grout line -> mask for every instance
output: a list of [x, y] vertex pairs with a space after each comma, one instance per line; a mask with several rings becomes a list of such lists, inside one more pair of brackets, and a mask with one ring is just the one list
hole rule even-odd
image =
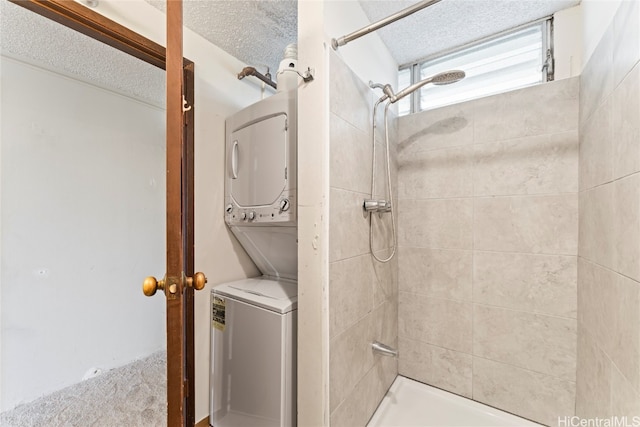
[[527, 368], [517, 365], [500, 361], [477, 355], [473, 355], [473, 359], [479, 359], [486, 360], [491, 362], [508, 366], [512, 367], [528, 372], [530, 372], [542, 375], [559, 380], [575, 384], [576, 382], [575, 380], [571, 380], [564, 378], [551, 374]]
[[[517, 198], [532, 197], [544, 197], [567, 196], [578, 195], [581, 191], [575, 190], [577, 191], [545, 193], [511, 194], [489, 195], [469, 195], [463, 196], [441, 197], [419, 198], [404, 197], [397, 199], [400, 201], [413, 201], [422, 202], [435, 201], [481, 199]], [[640, 172], [635, 172], [626, 176], [629, 176]]]
[[590, 259], [583, 256], [578, 256], [578, 260], [583, 260], [583, 261], [600, 268], [606, 270], [611, 273], [621, 276], [634, 282], [639, 285], [640, 285], [640, 281], [637, 279], [615, 270], [607, 266], [601, 264], [595, 261]]
[[[510, 363], [505, 362], [474, 354], [451, 349], [423, 341], [405, 337], [398, 337], [404, 340], [412, 341], [423, 344], [443, 350], [465, 355], [472, 357], [472, 364], [475, 359], [481, 359], [489, 361], [495, 363], [513, 367], [521, 370], [547, 376], [553, 378], [568, 382], [575, 383], [575, 381], [570, 380], [544, 372], [534, 370]], [[472, 379], [473, 377], [473, 369], [472, 367]]]
[[615, 182], [620, 181], [636, 175], [640, 174], [640, 170], [638, 171], [632, 172], [620, 177], [616, 178], [613, 179], [606, 182], [595, 185], [586, 189], [580, 189], [577, 194], [582, 194], [595, 189], [598, 188], [603, 187], [607, 185], [617, 183]]
[[463, 304], [469, 304], [473, 306], [479, 306], [499, 309], [514, 312], [546, 317], [559, 319], [576, 321], [577, 317], [570, 317], [553, 314], [548, 313], [515, 308], [492, 304], [484, 302], [476, 301], [472, 299], [468, 300], [456, 299], [413, 292], [399, 291], [399, 293], [423, 297], [431, 299], [442, 300]]
[[405, 250], [409, 249], [413, 250], [418, 249], [430, 250], [439, 251], [452, 251], [467, 252], [490, 253], [511, 254], [528, 255], [551, 256], [573, 257], [577, 257], [577, 254], [555, 253], [538, 252], [538, 253], [531, 252], [513, 251], [505, 251], [482, 249], [456, 248], [432, 247], [427, 246], [409, 245], [399, 245], [399, 248], [405, 249]]

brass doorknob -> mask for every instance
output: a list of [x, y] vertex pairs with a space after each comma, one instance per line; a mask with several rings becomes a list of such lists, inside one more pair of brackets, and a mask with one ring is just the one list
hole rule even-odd
[[164, 280], [157, 281], [156, 277], [150, 276], [145, 278], [143, 282], [143, 287], [142, 285], [144, 295], [149, 296], [153, 296], [158, 289], [164, 290], [165, 284]]
[[200, 290], [204, 288], [208, 280], [207, 279], [203, 272], [196, 272], [193, 277], [188, 277], [187, 280], [187, 286], [192, 287], [196, 290]]

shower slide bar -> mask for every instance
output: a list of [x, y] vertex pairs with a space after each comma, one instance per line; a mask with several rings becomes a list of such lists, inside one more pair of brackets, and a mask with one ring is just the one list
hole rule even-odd
[[370, 25], [337, 39], [332, 38], [331, 43], [334, 50], [338, 50], [338, 47], [343, 46], [356, 39], [379, 29], [385, 26], [410, 15], [418, 11], [437, 3], [442, 0], [424, 0], [404, 9], [388, 17], [382, 19]]

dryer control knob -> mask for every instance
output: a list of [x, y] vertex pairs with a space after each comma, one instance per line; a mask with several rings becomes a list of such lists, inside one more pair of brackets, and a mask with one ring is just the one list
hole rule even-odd
[[242, 220], [246, 220], [247, 219], [247, 215], [246, 212], [242, 212], [240, 215], [240, 217]]
[[233, 206], [232, 204], [228, 204], [225, 209], [225, 210], [227, 213], [231, 213], [233, 210]]
[[248, 217], [249, 220], [254, 220], [256, 217], [256, 213], [254, 211], [250, 211], [252, 212], [249, 212]]
[[282, 199], [280, 203], [280, 210], [281, 212], [286, 211], [290, 208], [290, 201], [287, 199]]

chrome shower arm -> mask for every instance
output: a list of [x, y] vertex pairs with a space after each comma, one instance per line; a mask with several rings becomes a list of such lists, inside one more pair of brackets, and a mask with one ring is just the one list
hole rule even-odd
[[337, 39], [333, 38], [331, 42], [333, 49], [337, 50], [339, 46], [343, 46], [356, 39], [379, 29], [398, 20], [406, 17], [422, 9], [430, 6], [442, 0], [424, 0], [407, 8], [406, 8], [390, 16], [382, 19], [370, 25]]
[[434, 79], [428, 78], [413, 84], [397, 93], [392, 97], [390, 97], [391, 102], [394, 103], [415, 91], [425, 85], [431, 82]]

